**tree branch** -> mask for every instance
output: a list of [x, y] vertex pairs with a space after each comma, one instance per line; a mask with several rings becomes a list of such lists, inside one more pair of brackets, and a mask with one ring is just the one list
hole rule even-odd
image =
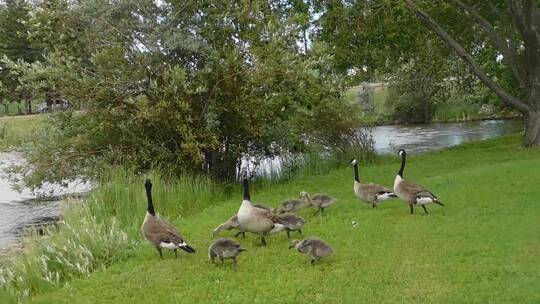
[[523, 113], [527, 113], [530, 109], [529, 105], [511, 95], [504, 89], [491, 79], [470, 54], [434, 20], [426, 13], [417, 7], [412, 0], [404, 0], [407, 5], [426, 26], [431, 29], [452, 49], [464, 60], [467, 62], [471, 69], [479, 78], [483, 83], [487, 86], [507, 105], [514, 108]]
[[510, 69], [515, 77], [524, 88], [527, 82], [524, 77], [523, 63], [520, 59], [516, 49], [509, 44], [495, 29], [489, 22], [479, 14], [477, 10], [461, 1], [462, 0], [451, 0], [470, 14], [467, 15], [472, 17], [484, 31], [488, 38], [503, 56], [503, 60]]

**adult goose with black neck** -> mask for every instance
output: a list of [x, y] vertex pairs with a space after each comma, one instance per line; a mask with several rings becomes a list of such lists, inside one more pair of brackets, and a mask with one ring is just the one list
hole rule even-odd
[[406, 160], [406, 153], [404, 149], [400, 149], [397, 153], [402, 157], [400, 169], [395, 178], [394, 185], [394, 192], [400, 199], [409, 204], [410, 208], [410, 213], [413, 214], [414, 212], [414, 207], [418, 205], [422, 207], [426, 213], [428, 212], [425, 206], [426, 205], [434, 203], [444, 207], [444, 204], [438, 200], [438, 199], [434, 194], [423, 187], [412, 182], [405, 180], [403, 176]]
[[251, 203], [251, 199], [249, 191], [249, 184], [246, 172], [243, 172], [243, 200], [237, 215], [239, 223], [243, 230], [256, 234], [261, 235], [261, 242], [263, 246], [266, 246], [266, 241], [265, 236], [276, 233], [285, 229], [286, 227], [278, 222], [280, 219], [269, 210], [265, 208], [261, 208]]
[[145, 181], [145, 186], [147, 197], [147, 211], [141, 229], [145, 238], [156, 248], [162, 260], [163, 259], [162, 248], [174, 250], [176, 259], [178, 256], [177, 249], [181, 249], [189, 253], [194, 253], [195, 249], [188, 244], [185, 239], [173, 225], [162, 219], [155, 212], [152, 197], [152, 184], [149, 178]]
[[358, 168], [357, 160], [353, 158], [350, 162], [354, 169], [354, 178], [353, 189], [356, 196], [361, 200], [367, 203], [372, 205], [372, 208], [377, 208], [377, 204], [386, 200], [397, 197], [390, 189], [381, 185], [372, 183], [364, 183], [360, 182]]

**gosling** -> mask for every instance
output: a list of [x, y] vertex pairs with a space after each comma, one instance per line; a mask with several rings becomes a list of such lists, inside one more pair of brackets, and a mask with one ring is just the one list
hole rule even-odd
[[287, 213], [295, 213], [302, 209], [302, 208], [310, 206], [310, 205], [306, 200], [296, 199], [289, 199], [280, 204], [276, 209], [276, 213], [278, 214]]
[[235, 238], [242, 234], [245, 239], [245, 230], [241, 229], [240, 226], [237, 215], [234, 215], [225, 222], [221, 224], [213, 230], [212, 237], [213, 239], [221, 233], [221, 231], [235, 229], [240, 231], [235, 234]]
[[308, 193], [304, 191], [300, 193], [300, 197], [308, 202], [309, 205], [316, 208], [316, 212], [313, 214], [315, 215], [320, 212], [324, 214], [324, 209], [330, 206], [335, 203], [337, 199], [328, 195], [324, 194], [316, 194], [312, 196]]
[[311, 259], [311, 263], [312, 265], [317, 261], [325, 257], [334, 252], [331, 246], [322, 240], [318, 238], [308, 238], [303, 240], [293, 240], [291, 245], [290, 245], [289, 249], [296, 248], [298, 252], [309, 255]]
[[216, 264], [215, 258], [217, 258], [221, 261], [221, 265], [223, 268], [225, 259], [233, 259], [233, 267], [236, 268], [237, 264], [236, 257], [242, 252], [247, 250], [242, 248], [240, 244], [234, 240], [226, 238], [220, 238], [214, 242], [209, 246], [208, 253], [211, 263]]
[[287, 235], [287, 238], [290, 238], [290, 233], [291, 231], [295, 231], [299, 232], [300, 235], [303, 236], [302, 230], [304, 226], [305, 222], [305, 219], [301, 217], [291, 213], [284, 213], [279, 215], [278, 216], [278, 222], [283, 225], [285, 226], [285, 230]]

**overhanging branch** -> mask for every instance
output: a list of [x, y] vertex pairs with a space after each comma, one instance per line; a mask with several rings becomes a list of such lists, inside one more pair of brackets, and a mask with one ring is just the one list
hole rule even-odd
[[499, 34], [492, 25], [492, 24], [480, 15], [477, 10], [460, 0], [451, 0], [460, 7], [469, 13], [468, 15], [473, 18], [484, 31], [491, 42], [499, 51], [503, 56], [503, 60], [508, 67], [510, 68], [514, 76], [522, 86], [526, 86], [526, 81], [523, 76], [525, 75], [522, 62], [521, 62], [516, 49], [509, 44], [506, 39]]
[[422, 10], [418, 8], [412, 0], [404, 0], [407, 5], [426, 26], [431, 29], [452, 49], [464, 60], [467, 62], [471, 69], [479, 78], [487, 86], [507, 105], [514, 108], [523, 113], [527, 113], [529, 110], [529, 106], [525, 103], [511, 95], [507, 91], [497, 84], [494, 80], [489, 77], [472, 56], [429, 15]]

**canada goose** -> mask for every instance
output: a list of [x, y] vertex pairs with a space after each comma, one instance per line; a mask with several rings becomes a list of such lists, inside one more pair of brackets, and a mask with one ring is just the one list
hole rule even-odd
[[194, 253], [195, 249], [189, 245], [187, 243], [176, 228], [171, 224], [162, 219], [155, 212], [151, 194], [152, 186], [150, 179], [146, 179], [145, 186], [147, 197], [147, 212], [141, 227], [144, 236], [149, 242], [153, 244], [159, 253], [161, 259], [163, 259], [162, 248], [174, 250], [176, 259], [178, 256], [177, 249], [179, 248], [189, 253]]
[[316, 208], [317, 209], [315, 213], [313, 214], [315, 215], [320, 212], [324, 213], [324, 209], [335, 203], [337, 199], [328, 195], [324, 194], [316, 194], [312, 196], [308, 193], [304, 191], [300, 193], [300, 197], [308, 202], [311, 206]]
[[408, 181], [403, 178], [403, 172], [405, 167], [406, 159], [406, 153], [404, 149], [400, 149], [397, 153], [402, 157], [400, 169], [395, 178], [394, 185], [394, 192], [400, 199], [409, 204], [410, 208], [410, 213], [413, 214], [414, 212], [414, 206], [419, 205], [424, 209], [425, 213], [428, 212], [425, 205], [435, 203], [441, 206], [444, 206], [444, 204], [438, 200], [436, 196], [432, 193], [421, 186]]
[[288, 238], [290, 238], [290, 232], [293, 231], [298, 231], [302, 236], [302, 229], [305, 223], [305, 219], [301, 217], [291, 213], [284, 213], [277, 216], [277, 221], [281, 224], [285, 226], [286, 233]]
[[381, 202], [397, 196], [393, 193], [390, 189], [378, 184], [370, 183], [361, 183], [359, 179], [358, 166], [356, 159], [352, 159], [349, 163], [353, 165], [355, 178], [354, 180], [353, 189], [357, 197], [361, 200], [372, 205], [372, 208], [377, 208], [377, 204]]
[[305, 207], [309, 206], [309, 204], [306, 200], [294, 199], [289, 199], [280, 204], [281, 205], [276, 208], [276, 212], [277, 214], [288, 213], [295, 213], [301, 209]]
[[261, 242], [263, 246], [266, 246], [266, 241], [265, 236], [284, 230], [285, 226], [277, 221], [277, 217], [272, 212], [267, 209], [258, 207], [251, 204], [251, 200], [249, 192], [249, 185], [246, 172], [243, 172], [243, 200], [237, 215], [240, 225], [244, 230], [261, 235]]
[[[214, 238], [222, 232], [220, 231], [235, 229], [240, 231], [233, 236], [235, 237], [239, 237], [237, 236], [242, 235], [244, 239], [245, 237], [245, 233], [246, 231], [240, 227], [240, 223], [239, 223], [237, 214], [236, 214], [230, 218], [225, 222], [221, 224], [213, 230], [212, 238]], [[274, 209], [274, 208], [259, 204], [252, 205], [261, 208], [266, 209], [273, 213]]]
[[311, 264], [313, 264], [317, 261], [326, 256], [334, 252], [330, 245], [318, 238], [308, 238], [303, 240], [293, 240], [291, 246], [290, 244], [289, 249], [295, 247], [298, 252], [306, 254], [311, 257]]
[[221, 265], [224, 266], [224, 259], [233, 259], [233, 266], [236, 268], [237, 263], [236, 258], [241, 252], [246, 251], [246, 249], [242, 248], [240, 244], [232, 239], [225, 238], [221, 238], [213, 242], [209, 247], [208, 252], [209, 258], [212, 263], [215, 263], [216, 256], [221, 261]]

